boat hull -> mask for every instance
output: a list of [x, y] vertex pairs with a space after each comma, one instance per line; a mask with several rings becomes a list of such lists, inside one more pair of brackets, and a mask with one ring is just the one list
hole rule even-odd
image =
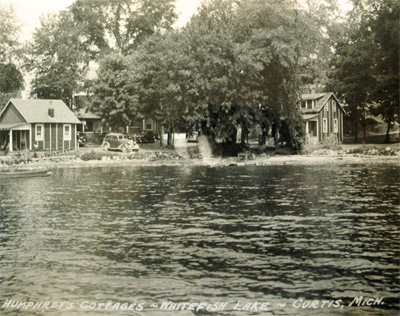
[[24, 170], [22, 171], [15, 171], [3, 172], [5, 171], [0, 172], [0, 179], [6, 179], [21, 178], [40, 177], [46, 177], [51, 175], [53, 171], [49, 170]]

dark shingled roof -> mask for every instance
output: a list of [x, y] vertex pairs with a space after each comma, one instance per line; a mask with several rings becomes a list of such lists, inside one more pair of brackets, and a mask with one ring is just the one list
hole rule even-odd
[[[10, 99], [9, 103], [7, 104], [6, 109], [11, 102], [26, 121], [28, 123], [62, 123], [81, 124], [80, 120], [76, 117], [74, 113], [70, 110], [62, 100], [51, 100], [31, 99], [27, 100], [19, 99]], [[54, 109], [54, 117], [50, 117], [48, 114], [48, 109]]]
[[317, 100], [316, 106], [312, 109], [301, 109], [299, 110], [303, 113], [310, 113], [319, 112], [327, 102], [330, 98], [332, 96], [333, 96], [337, 103], [342, 109], [345, 112], [342, 105], [336, 97], [334, 93], [330, 92], [327, 93], [324, 93], [306, 94], [301, 95], [301, 99], [302, 101], [311, 100]]

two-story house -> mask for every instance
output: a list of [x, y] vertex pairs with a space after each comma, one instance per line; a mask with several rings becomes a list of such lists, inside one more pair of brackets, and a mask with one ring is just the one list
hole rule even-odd
[[305, 127], [307, 140], [311, 144], [316, 144], [323, 141], [332, 136], [336, 136], [339, 142], [343, 142], [343, 119], [345, 111], [333, 92], [329, 92], [327, 93], [320, 93], [304, 94], [301, 96], [300, 113], [305, 121]]

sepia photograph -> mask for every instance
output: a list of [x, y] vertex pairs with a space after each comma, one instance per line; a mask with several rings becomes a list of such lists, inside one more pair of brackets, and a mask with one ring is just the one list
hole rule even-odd
[[400, 1], [392, 0], [0, 0], [0, 316], [251, 316], [400, 316], [400, 138], [399, 119]]

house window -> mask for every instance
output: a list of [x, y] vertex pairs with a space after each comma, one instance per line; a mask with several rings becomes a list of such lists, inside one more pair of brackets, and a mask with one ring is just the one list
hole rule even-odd
[[43, 124], [39, 124], [35, 126], [35, 140], [38, 141], [43, 141], [44, 139], [44, 131]]
[[334, 119], [334, 133], [338, 133], [338, 119]]
[[326, 133], [328, 132], [328, 129], [327, 118], [324, 118], [323, 121], [323, 132]]
[[327, 103], [324, 107], [324, 110], [327, 111], [328, 111], [328, 105]]
[[299, 108], [304, 109], [306, 108], [306, 101], [302, 101], [301, 103], [301, 107]]
[[64, 136], [63, 134], [64, 140], [70, 141], [71, 139], [71, 125], [64, 125]]
[[335, 112], [336, 112], [336, 103], [333, 99], [332, 104], [332, 111]]

